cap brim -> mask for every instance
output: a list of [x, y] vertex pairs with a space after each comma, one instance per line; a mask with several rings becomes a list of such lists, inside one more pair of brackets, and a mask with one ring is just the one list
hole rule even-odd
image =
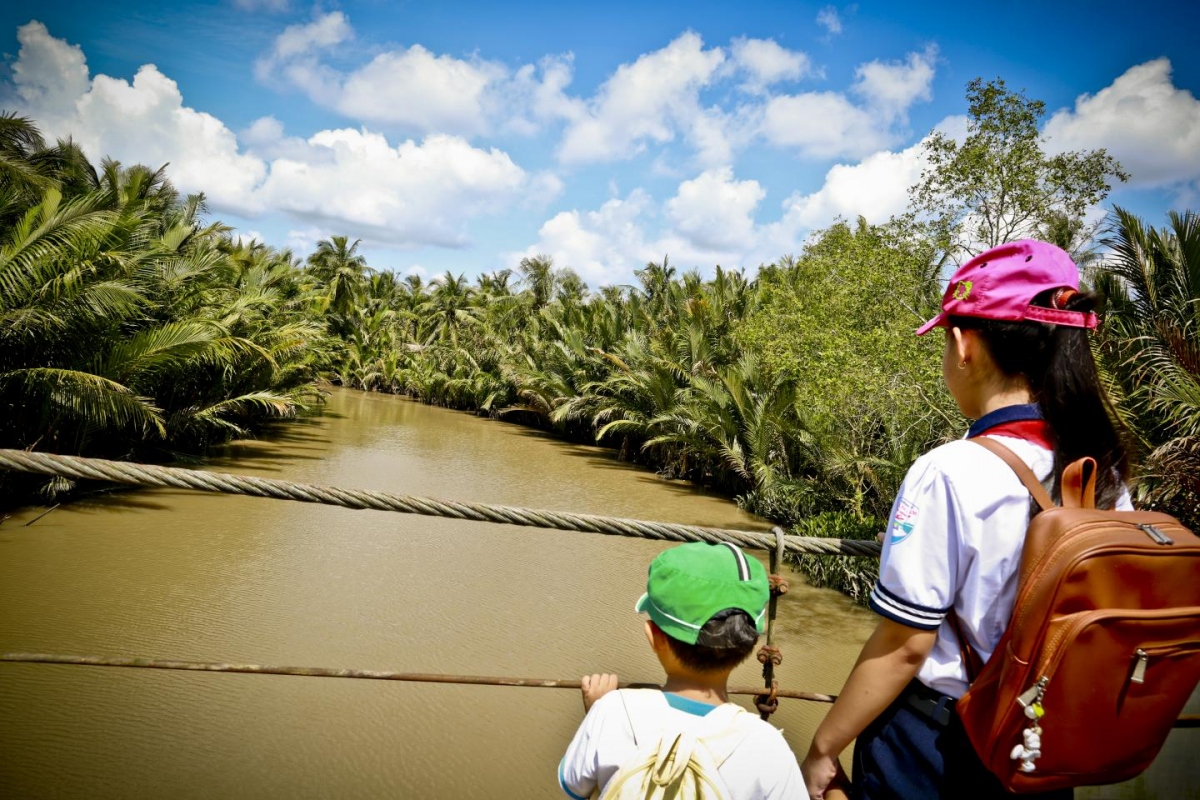
[[649, 599], [648, 593], [644, 593], [639, 599], [635, 605], [635, 612], [640, 614], [647, 612], [647, 607]]
[[948, 315], [943, 311], [936, 316], [925, 323], [916, 330], [916, 335], [921, 336], [927, 333], [937, 327], [946, 327], [948, 323]]

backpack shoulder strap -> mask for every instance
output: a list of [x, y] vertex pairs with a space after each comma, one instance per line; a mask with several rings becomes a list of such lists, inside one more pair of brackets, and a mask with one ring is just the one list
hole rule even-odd
[[621, 699], [633, 736], [635, 748], [640, 748], [648, 743], [660, 727], [664, 711], [668, 706], [662, 691], [655, 689], [620, 689], [617, 694]]
[[696, 733], [708, 749], [718, 767], [722, 766], [750, 734], [751, 727], [758, 719], [733, 702], [726, 702], [706, 715]]
[[1043, 511], [1055, 507], [1054, 502], [1044, 487], [1027, 464], [1008, 447], [992, 438], [985, 436], [977, 436], [967, 440], [983, 447], [1001, 459], [1013, 470], [1037, 503]]
[[[1054, 501], [1028, 465], [1008, 447], [993, 438], [981, 435], [967, 440], [980, 446], [997, 456], [1007, 464], [1021, 481], [1042, 511], [1055, 507]], [[969, 685], [973, 684], [983, 667], [983, 661], [968, 640], [962, 625], [956, 613], [952, 611], [947, 619], [958, 641]]]

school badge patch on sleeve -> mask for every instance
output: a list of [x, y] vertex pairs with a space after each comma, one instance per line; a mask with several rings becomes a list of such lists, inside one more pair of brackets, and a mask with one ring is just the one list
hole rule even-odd
[[912, 534], [918, 511], [917, 507], [907, 499], [901, 498], [895, 513], [890, 531], [890, 540], [893, 545], [897, 544], [905, 540]]

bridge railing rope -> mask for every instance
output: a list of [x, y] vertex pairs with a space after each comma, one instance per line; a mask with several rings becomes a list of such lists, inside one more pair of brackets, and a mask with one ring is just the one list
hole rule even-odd
[[[878, 542], [783, 535], [779, 528], [769, 533], [705, 527], [478, 503], [469, 503], [213, 472], [0, 448], [0, 469], [139, 486], [172, 488], [273, 498], [359, 509], [369, 509], [551, 529], [636, 537], [679, 542], [734, 543], [743, 547], [770, 551], [773, 577], [778, 570], [781, 553], [879, 557], [882, 547]], [[0, 654], [0, 662], [95, 666], [447, 683], [579, 689], [579, 681], [571, 680], [406, 673], [355, 669], [263, 665], [9, 652]], [[755, 695], [765, 716], [770, 713], [762, 707], [781, 697], [831, 703], [836, 696], [780, 689], [772, 670], [777, 662], [768, 651], [763, 674], [770, 694], [763, 695], [763, 689], [744, 687], [731, 688], [729, 693]], [[1200, 722], [1198, 715], [1186, 715], [1177, 720], [1176, 727], [1196, 727]], [[771, 616], [773, 621], [776, 597], [787, 589], [773, 586]], [[649, 684], [622, 684], [635, 687]]]
[[[346, 488], [180, 468], [7, 449], [0, 449], [0, 469], [148, 487], [163, 487], [263, 497], [339, 506], [354, 509], [368, 509], [559, 530], [635, 537], [676, 542], [733, 543], [745, 548], [775, 551], [777, 542], [775, 533], [716, 528], [490, 504], [453, 501], [370, 490]], [[783, 536], [784, 553], [879, 557], [882, 548], [879, 542], [796, 536]]]

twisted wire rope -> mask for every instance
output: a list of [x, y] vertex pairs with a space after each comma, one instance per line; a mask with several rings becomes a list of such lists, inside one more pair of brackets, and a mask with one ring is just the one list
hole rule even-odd
[[[368, 509], [523, 526], [634, 537], [679, 542], [734, 543], [742, 547], [770, 551], [777, 547], [776, 534], [755, 532], [481, 503], [450, 501], [370, 490], [354, 489], [232, 474], [0, 448], [0, 469], [142, 486], [163, 487], [272, 498], [339, 506], [354, 509]], [[789, 553], [878, 557], [882, 549], [879, 542], [796, 536], [783, 536], [783, 549]]]

